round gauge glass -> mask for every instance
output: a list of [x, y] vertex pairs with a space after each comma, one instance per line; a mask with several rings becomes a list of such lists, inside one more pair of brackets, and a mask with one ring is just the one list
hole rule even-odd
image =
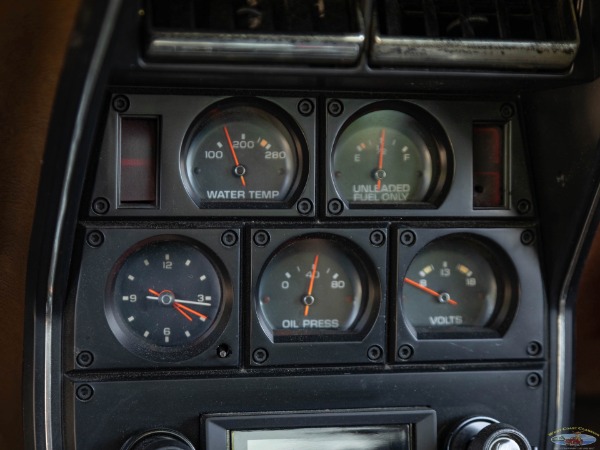
[[412, 203], [433, 202], [440, 189], [439, 182], [443, 181], [442, 173], [446, 172], [445, 147], [441, 147], [431, 130], [434, 126], [428, 127], [408, 113], [393, 109], [383, 109], [360, 114], [343, 127], [335, 142], [332, 159], [332, 172], [334, 184], [341, 198], [349, 204], [357, 206], [370, 204], [391, 206]]
[[328, 334], [347, 334], [360, 333], [368, 327], [371, 314], [375, 307], [374, 288], [370, 272], [364, 264], [366, 260], [351, 243], [334, 238], [313, 236], [301, 238], [287, 243], [270, 258], [259, 279], [256, 306], [264, 329], [270, 334], [277, 336], [309, 335], [324, 336]]
[[225, 304], [222, 275], [205, 251], [190, 241], [179, 239], [153, 240], [137, 246], [118, 260], [109, 288], [108, 309], [109, 322], [116, 335], [127, 348], [143, 355], [171, 359], [193, 355], [215, 327], [221, 316]]
[[302, 177], [302, 147], [298, 134], [292, 129], [291, 122], [282, 111], [270, 110], [248, 105], [226, 104], [222, 106], [217, 106], [202, 115], [200, 119], [192, 128], [188, 136], [182, 160], [182, 171], [185, 175], [189, 192], [200, 207], [207, 203], [214, 207], [215, 203], [254, 205], [287, 203], [293, 200]]
[[406, 319], [418, 330], [464, 330], [468, 328], [497, 328], [505, 318], [511, 302], [510, 276], [501, 268], [509, 266], [498, 262], [500, 249], [494, 249], [477, 239], [466, 236], [456, 236], [433, 241], [418, 253], [411, 263], [403, 280], [402, 297], [403, 313]]

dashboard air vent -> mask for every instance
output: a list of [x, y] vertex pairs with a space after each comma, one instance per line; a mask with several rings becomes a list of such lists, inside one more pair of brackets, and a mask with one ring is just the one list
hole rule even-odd
[[571, 0], [377, 0], [375, 11], [375, 29], [371, 59], [372, 63], [380, 65], [436, 66], [508, 69], [537, 69], [558, 70], [568, 68], [572, 62], [577, 51], [579, 40], [574, 9]]
[[357, 0], [149, 0], [146, 4], [147, 27], [149, 38], [146, 54], [149, 58], [201, 62], [206, 61], [319, 63], [330, 65], [348, 65], [356, 62], [360, 56], [365, 38], [362, 18]]

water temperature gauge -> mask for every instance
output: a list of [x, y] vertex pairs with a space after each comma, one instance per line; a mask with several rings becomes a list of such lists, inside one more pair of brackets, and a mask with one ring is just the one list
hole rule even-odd
[[321, 338], [328, 336], [350, 336], [361, 331], [368, 325], [370, 313], [376, 306], [372, 277], [365, 260], [352, 243], [337, 237], [308, 235], [286, 243], [271, 257], [261, 274], [256, 295], [256, 306], [261, 324], [267, 333], [276, 337], [289, 336], [310, 336]]

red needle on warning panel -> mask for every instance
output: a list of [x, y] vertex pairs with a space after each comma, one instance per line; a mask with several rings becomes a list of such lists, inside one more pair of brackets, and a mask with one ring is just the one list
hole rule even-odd
[[[223, 127], [228, 143], [228, 145], [232, 154], [234, 161], [236, 169], [243, 166], [240, 165], [240, 164], [235, 151], [233, 145], [230, 135], [226, 126]], [[243, 186], [246, 187], [246, 184], [245, 179], [243, 175], [239, 175]]]
[[379, 149], [379, 156], [378, 167], [377, 174], [378, 172], [377, 188], [378, 192], [381, 189], [382, 179], [380, 176], [382, 174], [383, 168], [384, 144], [385, 146], [385, 128], [383, 128], [381, 132], [380, 144]]
[[[313, 264], [312, 270], [307, 297], [312, 297], [312, 293], [314, 285], [314, 282], [317, 270], [318, 263], [319, 259], [318, 253], [315, 257]], [[307, 316], [309, 312], [310, 304], [306, 304], [304, 312], [304, 316]]]
[[[439, 299], [441, 299], [443, 294], [441, 294], [433, 290], [428, 288], [413, 280], [408, 278], [404, 278], [404, 281], [409, 284]], [[453, 305], [457, 305], [458, 303], [454, 300], [453, 300], [449, 298], [444, 301]]]

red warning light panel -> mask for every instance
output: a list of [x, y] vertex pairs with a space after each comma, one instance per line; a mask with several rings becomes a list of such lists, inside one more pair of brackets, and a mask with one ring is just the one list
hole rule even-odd
[[473, 205], [474, 209], [483, 208], [505, 208], [505, 151], [504, 124], [474, 124], [473, 129]]

